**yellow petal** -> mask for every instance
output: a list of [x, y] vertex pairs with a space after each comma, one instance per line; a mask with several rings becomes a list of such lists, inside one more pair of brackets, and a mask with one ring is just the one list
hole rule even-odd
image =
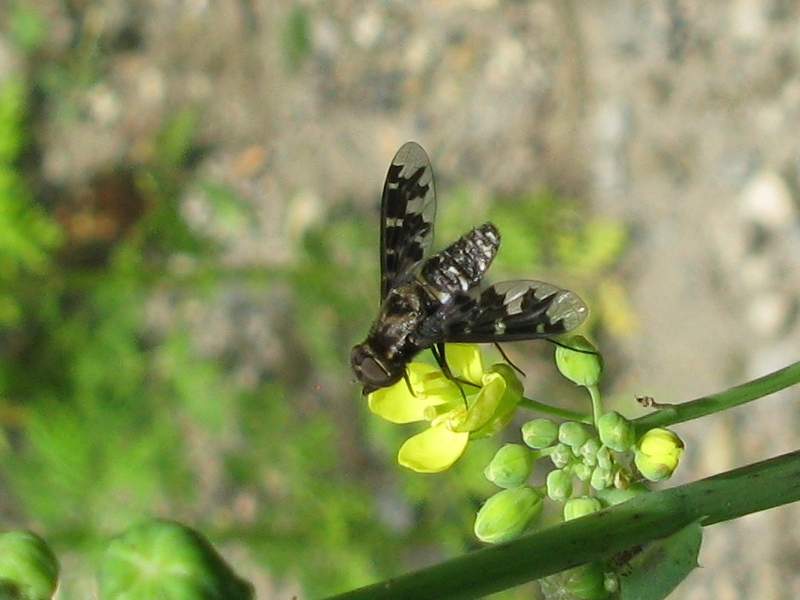
[[436, 405], [448, 403], [457, 400], [461, 401], [461, 391], [457, 384], [446, 376], [439, 368], [425, 363], [409, 363], [408, 368], [408, 373], [415, 394], [427, 399], [429, 405]]
[[470, 432], [480, 428], [488, 422], [494, 415], [496, 410], [502, 399], [507, 387], [505, 379], [498, 374], [488, 374], [483, 379], [484, 385], [467, 411], [462, 422], [457, 424], [453, 423], [453, 428], [463, 432]]
[[418, 472], [427, 473], [434, 473], [446, 470], [463, 454], [468, 442], [469, 434], [454, 432], [443, 426], [432, 427], [408, 439], [401, 447], [398, 454], [398, 464]]
[[475, 344], [447, 344], [445, 348], [445, 357], [448, 365], [454, 374], [476, 385], [481, 385], [481, 380], [484, 372], [481, 353], [479, 347]]
[[413, 396], [408, 392], [406, 381], [402, 380], [387, 388], [381, 388], [369, 394], [367, 398], [369, 409], [379, 416], [393, 423], [409, 423], [424, 420], [424, 411], [429, 404], [428, 400], [418, 396]]
[[440, 404], [460, 398], [460, 393], [455, 383], [446, 379], [438, 368], [424, 363], [412, 363], [408, 365], [407, 375], [414, 391], [412, 395], [407, 382], [403, 379], [388, 387], [379, 389], [369, 394], [367, 398], [368, 405], [371, 411], [381, 417], [393, 423], [407, 423], [425, 420], [425, 409], [430, 406]]
[[523, 386], [514, 372], [508, 365], [500, 363], [493, 366], [485, 373], [482, 380], [483, 386], [467, 412], [466, 419], [454, 429], [461, 431], [470, 431], [472, 440], [492, 435], [506, 426], [513, 415], [522, 396]]

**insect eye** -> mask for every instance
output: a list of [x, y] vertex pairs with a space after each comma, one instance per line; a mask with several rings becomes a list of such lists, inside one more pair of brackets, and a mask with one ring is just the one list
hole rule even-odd
[[355, 346], [351, 354], [351, 361], [353, 369], [361, 381], [376, 387], [382, 387], [386, 385], [389, 379], [389, 374], [384, 367], [361, 346]]
[[387, 380], [387, 374], [379, 364], [379, 363], [372, 358], [366, 358], [361, 365], [361, 371], [365, 379], [370, 381], [375, 385], [381, 385]]

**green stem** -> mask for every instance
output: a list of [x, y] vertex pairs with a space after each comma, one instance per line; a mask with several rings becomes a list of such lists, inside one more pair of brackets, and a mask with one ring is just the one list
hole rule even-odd
[[777, 506], [800, 500], [800, 450], [786, 455], [671, 489], [645, 494], [600, 512], [544, 529], [534, 534], [506, 544], [485, 548], [422, 570], [332, 597], [328, 600], [449, 600], [478, 598], [583, 564], [609, 558], [622, 551], [669, 535], [694, 522], [706, 526]]
[[592, 417], [588, 414], [576, 412], [535, 401], [524, 396], [519, 403], [520, 407], [539, 412], [549, 415], [569, 420], [576, 421], [591, 425], [593, 422]]
[[679, 404], [661, 404], [656, 412], [646, 415], [632, 421], [639, 436], [648, 430], [657, 427], [665, 427], [705, 416], [720, 411], [747, 403], [796, 384], [800, 382], [800, 361], [767, 375], [721, 392]]
[[602, 401], [598, 385], [590, 385], [586, 387], [590, 395], [592, 403], [592, 413], [593, 423], [596, 427], [599, 419], [602, 414]]

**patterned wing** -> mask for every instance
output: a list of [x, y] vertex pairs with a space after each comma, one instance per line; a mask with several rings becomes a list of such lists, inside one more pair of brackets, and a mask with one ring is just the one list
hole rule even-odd
[[541, 281], [521, 280], [501, 282], [478, 292], [457, 296], [452, 304], [443, 309], [438, 317], [441, 321], [441, 332], [429, 332], [436, 341], [453, 342], [494, 343], [542, 338], [563, 333], [577, 328], [588, 316], [588, 308], [582, 299], [572, 292]]
[[408, 281], [415, 275], [426, 256], [432, 243], [435, 212], [435, 198], [433, 176], [430, 161], [424, 150], [414, 142], [407, 142], [397, 151], [388, 171], [382, 195], [381, 216], [381, 302], [390, 290]]

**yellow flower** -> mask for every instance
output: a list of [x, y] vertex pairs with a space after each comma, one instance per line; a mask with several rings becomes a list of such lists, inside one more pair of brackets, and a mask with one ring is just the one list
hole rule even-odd
[[410, 363], [407, 369], [408, 377], [413, 393], [404, 379], [391, 386], [379, 389], [368, 395], [368, 405], [374, 413], [394, 423], [407, 423], [428, 420], [430, 427], [408, 439], [401, 447], [398, 454], [398, 464], [418, 472], [434, 473], [446, 470], [463, 454], [470, 439], [491, 435], [506, 425], [522, 395], [522, 386], [509, 366], [500, 363], [484, 371], [479, 349], [475, 344], [451, 344], [446, 347], [447, 363], [454, 375], [465, 383], [460, 384], [448, 378], [438, 368], [422, 363]]
[[643, 437], [638, 442], [634, 457], [635, 465], [646, 479], [656, 482], [669, 478], [677, 467], [681, 456], [684, 450], [684, 444], [680, 437], [670, 430], [662, 428], [654, 428], [645, 433]]

